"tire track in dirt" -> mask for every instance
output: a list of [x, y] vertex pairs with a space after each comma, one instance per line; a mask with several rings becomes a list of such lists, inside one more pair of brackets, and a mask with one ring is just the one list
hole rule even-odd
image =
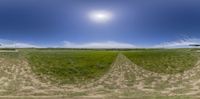
[[51, 94], [55, 93], [50, 90], [53, 89], [57, 91], [61, 91], [60, 89], [55, 86], [52, 86], [50, 83], [46, 82], [41, 82], [37, 77], [31, 70], [30, 66], [28, 64], [25, 60], [17, 59], [9, 59], [1, 58], [0, 61], [0, 94], [1, 96], [6, 95], [42, 95]]
[[196, 65], [193, 68], [182, 73], [174, 74], [167, 74], [157, 73], [146, 70], [141, 67], [138, 66], [131, 61], [125, 56], [121, 53], [117, 56], [117, 57], [115, 61], [112, 65], [110, 71], [107, 73], [101, 78], [95, 82], [92, 83], [86, 86], [89, 90], [93, 89], [94, 90], [90, 91], [95, 93], [95, 95], [98, 94], [98, 89], [108, 90], [111, 92], [124, 93], [120, 91], [122, 91], [127, 89], [132, 91], [133, 92], [140, 91], [138, 92], [151, 93], [156, 93], [156, 94], [172, 96], [179, 95], [200, 95], [200, 90], [198, 90], [200, 87], [200, 61], [198, 61]]
[[196, 65], [191, 69], [184, 72], [185, 73], [171, 74], [165, 74], [152, 72], [144, 69], [138, 66], [131, 61], [125, 56], [121, 53], [119, 53], [112, 65], [109, 71], [99, 79], [91, 82], [84, 85], [60, 85], [52, 84], [49, 82], [39, 80], [36, 75], [32, 72], [30, 67], [26, 60], [18, 59], [9, 59], [10, 61], [1, 57], [0, 62], [0, 96], [7, 95], [14, 96], [19, 95], [17, 96], [30, 95], [64, 95], [75, 94], [77, 93], [92, 96], [102, 96], [116, 94], [121, 95], [125, 91], [129, 90], [131, 94], [136, 92], [145, 93], [155, 93], [161, 95], [167, 95], [171, 96], [180, 95], [200, 96], [200, 61], [198, 61]]
[[125, 60], [127, 59], [123, 56], [125, 55], [119, 54], [116, 59], [114, 63], [112, 64], [111, 69], [107, 72], [109, 73], [107, 73], [98, 80], [88, 85], [87, 86], [87, 87], [100, 86], [106, 88], [116, 89], [117, 88], [125, 88], [129, 86], [129, 84], [133, 84], [133, 83], [135, 79], [134, 69], [132, 67], [128, 61]]

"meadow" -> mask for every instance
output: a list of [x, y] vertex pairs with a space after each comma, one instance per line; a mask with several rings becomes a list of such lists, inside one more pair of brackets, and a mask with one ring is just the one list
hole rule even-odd
[[[10, 59], [21, 58], [27, 60], [31, 67], [33, 72], [37, 74], [41, 78], [45, 76], [50, 78], [54, 82], [59, 82], [64, 84], [67, 83], [75, 83], [87, 80], [92, 79], [98, 78], [104, 74], [109, 70], [111, 65], [116, 59], [118, 53], [122, 53], [135, 64], [147, 70], [159, 73], [165, 73], [169, 74], [180, 73], [193, 67], [196, 63], [198, 59], [198, 53], [193, 49], [129, 49], [121, 50], [117, 49], [113, 50], [98, 49], [100, 50], [90, 49], [65, 49], [59, 48], [61, 49], [17, 49], [21, 51], [15, 53], [3, 52], [0, 53], [0, 58], [12, 58]], [[2, 49], [5, 50], [7, 49]]]
[[[94, 97], [100, 95], [115, 99], [119, 96], [122, 97], [142, 99], [146, 98], [155, 99], [188, 99], [188, 97], [200, 94], [200, 90], [193, 90], [196, 88], [200, 88], [200, 83], [199, 79], [200, 71], [200, 63], [198, 63], [199, 57], [199, 49], [63, 49], [65, 48], [55, 49], [51, 48], [45, 49], [35, 49], [32, 48], [28, 49], [17, 49], [17, 52], [0, 52], [0, 65], [1, 63], [0, 72], [0, 95], [7, 95], [14, 96], [18, 95], [37, 96], [48, 96], [50, 97], [54, 95], [70, 97], [83, 96], [92, 96]], [[167, 96], [172, 94], [172, 98]], [[193, 95], [185, 95], [187, 94], [195, 94]]]
[[139, 66], [143, 67], [144, 69], [159, 73], [166, 73], [170, 74], [184, 72], [184, 71], [189, 69], [195, 65], [197, 61], [198, 57], [198, 53], [195, 52], [190, 50], [182, 49], [151, 49], [147, 50], [147, 49], [145, 50], [137, 50], [127, 51], [123, 51], [124, 56], [125, 55], [132, 61]]
[[30, 52], [28, 55], [28, 59], [31, 66], [34, 72], [39, 75], [45, 76], [50, 76], [50, 78], [54, 78], [55, 79], [50, 79], [54, 82], [58, 82], [63, 84], [70, 83], [74, 83], [81, 82], [86, 80], [93, 79], [97, 78], [104, 74], [107, 70], [108, 71], [111, 65], [114, 61], [117, 55], [117, 52], [113, 51], [101, 51], [83, 50], [79, 51], [71, 50], [60, 50], [62, 51], [54, 50], [49, 50], [43, 51], [45, 50], [39, 50], [41, 51]]

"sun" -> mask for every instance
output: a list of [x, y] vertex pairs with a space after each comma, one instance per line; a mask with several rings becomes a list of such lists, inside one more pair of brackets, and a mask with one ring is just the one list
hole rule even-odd
[[99, 23], [105, 23], [111, 20], [113, 16], [111, 12], [105, 11], [93, 11], [89, 13], [89, 18], [93, 21]]

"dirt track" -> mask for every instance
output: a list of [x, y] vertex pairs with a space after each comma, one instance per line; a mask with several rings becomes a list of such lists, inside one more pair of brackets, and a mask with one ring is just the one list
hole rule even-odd
[[0, 59], [0, 65], [1, 63], [0, 72], [0, 95], [3, 96], [47, 96], [51, 95], [66, 96], [89, 96], [95, 98], [109, 96], [123, 96], [139, 94], [144, 95], [150, 95], [152, 94], [157, 95], [172, 96], [179, 95], [200, 96], [200, 89], [199, 91], [200, 84], [200, 61], [198, 61], [195, 67], [180, 74], [176, 74], [172, 75], [155, 73], [150, 71], [145, 70], [142, 68], [136, 65], [127, 58], [122, 54], [120, 53], [117, 57], [115, 61], [112, 65], [110, 70], [103, 76], [98, 80], [89, 83], [85, 85], [59, 85], [51, 84], [48, 82], [43, 82], [39, 80], [35, 74], [31, 72], [31, 70], [26, 61], [18, 59], [19, 60], [10, 60], [13, 62], [10, 62], [5, 59]]

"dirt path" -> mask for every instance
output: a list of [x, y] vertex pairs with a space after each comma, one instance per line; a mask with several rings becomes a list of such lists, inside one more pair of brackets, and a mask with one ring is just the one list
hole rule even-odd
[[111, 66], [111, 69], [104, 75], [99, 79], [93, 82], [91, 82], [85, 85], [57, 85], [46, 82], [39, 80], [35, 74], [31, 72], [31, 68], [26, 61], [18, 59], [9, 59], [10, 61], [4, 59], [0, 59], [0, 96], [40, 96], [56, 95], [60, 96], [64, 95], [71, 96], [87, 96], [99, 98], [99, 97], [112, 96], [118, 96], [141, 95], [163, 95], [172, 96], [179, 95], [200, 96], [200, 61], [198, 61], [195, 67], [182, 73], [170, 75], [168, 74], [153, 73], [155, 72], [148, 71], [138, 66], [128, 59], [127, 57], [120, 53], [115, 60]]
[[47, 82], [41, 82], [34, 73], [32, 73], [31, 69], [27, 62], [23, 60], [17, 59], [9, 59], [9, 62], [8, 59], [0, 59], [0, 95], [41, 95], [52, 94], [51, 90], [49, 90], [49, 88], [54, 89], [59, 91], [61, 89], [59, 89], [55, 86], [53, 86]]
[[99, 93], [98, 90], [101, 90], [100, 94], [103, 94], [102, 90], [103, 90], [107, 93], [111, 92], [112, 95], [114, 91], [114, 93], [119, 94], [130, 93], [130, 94], [139, 92], [140, 93], [156, 94], [163, 95], [171, 96], [180, 95], [193, 95], [199, 96], [200, 94], [200, 90], [198, 90], [200, 87], [200, 61], [197, 62], [196, 66], [193, 68], [184, 72], [184, 73], [175, 74], [169, 75], [171, 74], [162, 74], [149, 71], [142, 68], [138, 66], [128, 59], [127, 57], [120, 53], [115, 61], [112, 65], [111, 70], [100, 79], [95, 82], [92, 83], [87, 86], [90, 90], [93, 89], [92, 91], [95, 95]]
[[113, 63], [109, 72], [105, 74], [105, 75], [95, 82], [88, 85], [87, 87], [99, 86], [101, 87], [115, 89], [122, 88], [126, 88], [130, 85], [128, 84], [132, 85], [135, 79], [134, 69], [132, 68], [132, 64], [131, 66], [129, 61], [127, 61], [127, 59], [123, 56], [125, 55], [119, 54], [116, 59], [114, 63]]

